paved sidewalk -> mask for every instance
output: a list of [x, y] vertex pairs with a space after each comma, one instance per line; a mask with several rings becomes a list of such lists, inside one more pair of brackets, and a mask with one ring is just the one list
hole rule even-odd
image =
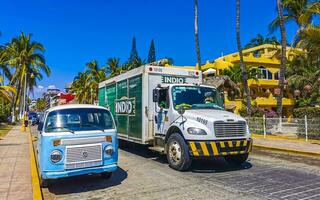
[[254, 146], [264, 148], [265, 146], [266, 150], [268, 147], [271, 151], [272, 149], [276, 150], [285, 151], [293, 153], [299, 153], [312, 156], [320, 156], [320, 143], [316, 142], [311, 142], [313, 141], [307, 142], [299, 140], [285, 139], [270, 138], [266, 138], [255, 136], [253, 136], [254, 143], [253, 141]]
[[19, 126], [14, 126], [12, 130], [0, 141], [0, 200], [9, 199], [15, 200], [22, 199], [32, 199], [32, 185], [30, 169], [29, 146], [29, 138], [28, 132], [21, 133]]

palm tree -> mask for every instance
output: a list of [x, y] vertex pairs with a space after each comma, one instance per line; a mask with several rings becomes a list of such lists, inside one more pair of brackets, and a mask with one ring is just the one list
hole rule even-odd
[[88, 75], [88, 73], [84, 72], [80, 72], [82, 73], [78, 73], [78, 74], [74, 79], [71, 85], [71, 87], [70, 91], [75, 94], [75, 98], [77, 99], [79, 103], [87, 103], [91, 97], [91, 92], [90, 79]]
[[[13, 86], [9, 86], [1, 85], [0, 88], [0, 97], [4, 99], [4, 100], [8, 102], [12, 102], [12, 98], [15, 94], [16, 96], [16, 90]], [[0, 76], [0, 82], [3, 82], [3, 76]]]
[[98, 97], [98, 89], [99, 83], [105, 80], [106, 80], [106, 76], [105, 69], [104, 67], [100, 68], [96, 60], [93, 60], [86, 64], [87, 69], [85, 73], [88, 75], [88, 80], [87, 84], [88, 84], [90, 88], [87, 89], [90, 90], [85, 92], [89, 92], [90, 100], [91, 105], [95, 99], [96, 101]]
[[296, 46], [302, 48], [302, 49], [306, 49], [309, 55], [315, 59], [313, 60], [320, 60], [316, 58], [313, 57], [320, 57], [320, 27], [318, 26], [309, 25], [307, 28], [301, 31], [300, 32], [298, 40], [296, 44]]
[[[42, 44], [31, 40], [32, 34], [25, 35], [22, 31], [18, 38], [13, 38], [9, 44], [5, 48], [4, 53], [7, 58], [5, 64], [15, 69], [15, 70], [11, 79], [10, 84], [17, 88], [17, 94], [15, 95], [12, 107], [12, 110], [15, 111], [17, 104], [20, 100], [20, 104], [24, 103], [25, 99], [26, 93], [22, 94], [23, 88], [27, 88], [31, 92], [33, 91], [33, 87], [37, 86], [37, 82], [43, 78], [42, 72], [47, 76], [51, 75], [50, 68], [46, 64], [45, 59], [43, 54], [45, 50]], [[22, 110], [20, 105], [20, 107], [20, 113]], [[19, 98], [22, 97], [22, 100]]]
[[201, 70], [201, 62], [200, 47], [199, 42], [198, 25], [198, 0], [194, 0], [194, 23], [195, 39], [195, 43], [197, 58], [198, 65], [200, 70]]
[[[236, 83], [243, 83], [242, 73], [242, 69], [240, 65], [236, 64], [231, 67], [227, 68], [229, 69], [224, 69], [221, 73], [221, 75], [224, 75], [230, 77], [231, 80]], [[246, 66], [247, 76], [248, 74], [248, 79], [252, 79], [256, 81], [258, 81], [258, 79], [259, 71], [256, 69], [258, 68]]]
[[236, 0], [236, 31], [237, 43], [239, 54], [240, 60], [240, 64], [242, 71], [243, 85], [246, 96], [247, 106], [247, 112], [250, 117], [251, 115], [251, 99], [250, 90], [248, 84], [248, 76], [245, 64], [244, 65], [243, 54], [241, 45], [240, 32], [240, 0]]
[[119, 67], [120, 59], [118, 58], [109, 58], [107, 61], [107, 72], [111, 74], [109, 76], [110, 78], [119, 74]]
[[[294, 21], [298, 26], [299, 28], [296, 34], [293, 39], [292, 43], [293, 45], [296, 41], [298, 34], [299, 36], [300, 31], [304, 30], [307, 26], [307, 25], [311, 23], [314, 16], [320, 14], [320, 4], [318, 1], [302, 0], [282, 0], [283, 12], [284, 13], [283, 17], [283, 21], [286, 22]], [[273, 20], [269, 25], [269, 32], [272, 33], [277, 29], [280, 27], [280, 20], [279, 16]]]
[[277, 95], [277, 110], [278, 116], [282, 116], [282, 111], [283, 107], [282, 102], [284, 87], [284, 77], [286, 69], [286, 49], [287, 45], [286, 40], [286, 32], [284, 22], [283, 9], [281, 0], [277, 0], [277, 6], [279, 22], [281, 35], [281, 47], [282, 45], [281, 52], [281, 63], [279, 73], [279, 82], [280, 94]]
[[258, 46], [265, 44], [281, 45], [280, 44], [280, 43], [277, 39], [277, 38], [273, 36], [274, 37], [268, 38], [270, 37], [265, 37], [260, 34], [257, 34], [257, 36], [249, 41], [244, 48], [245, 49], [246, 49]]

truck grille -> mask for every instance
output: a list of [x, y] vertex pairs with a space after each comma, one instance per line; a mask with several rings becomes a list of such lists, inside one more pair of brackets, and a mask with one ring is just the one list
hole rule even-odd
[[98, 144], [77, 145], [70, 146], [66, 146], [66, 169], [72, 169], [90, 167], [102, 165], [102, 147], [100, 143]]
[[246, 122], [244, 121], [233, 122], [217, 121], [218, 122], [214, 122], [214, 126], [215, 136], [218, 138], [222, 138], [227, 137], [225, 138], [232, 137], [242, 137], [246, 135]]

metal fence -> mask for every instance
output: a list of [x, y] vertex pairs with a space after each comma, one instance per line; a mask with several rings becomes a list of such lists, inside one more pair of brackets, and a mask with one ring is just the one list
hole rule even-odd
[[316, 118], [308, 119], [305, 115], [305, 118], [276, 118], [256, 117], [246, 118], [248, 122], [249, 126], [251, 132], [257, 134], [261, 134], [265, 137], [268, 135], [274, 135], [286, 137], [299, 138], [305, 138], [306, 142], [309, 139], [320, 139], [320, 118]]

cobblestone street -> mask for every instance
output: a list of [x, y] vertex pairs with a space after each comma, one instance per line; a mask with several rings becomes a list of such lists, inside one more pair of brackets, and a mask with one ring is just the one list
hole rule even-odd
[[187, 172], [179, 172], [169, 168], [164, 156], [151, 152], [136, 145], [132, 147], [121, 147], [119, 161], [120, 167], [113, 175], [111, 179], [106, 180], [98, 176], [88, 176], [73, 178], [69, 178], [52, 183], [48, 189], [43, 190], [45, 199], [320, 199], [320, 160], [313, 158], [289, 156], [284, 154], [274, 154], [255, 150], [247, 163], [240, 168], [233, 168], [227, 165], [223, 159], [219, 159], [212, 161], [196, 161], [193, 165], [191, 170]]

